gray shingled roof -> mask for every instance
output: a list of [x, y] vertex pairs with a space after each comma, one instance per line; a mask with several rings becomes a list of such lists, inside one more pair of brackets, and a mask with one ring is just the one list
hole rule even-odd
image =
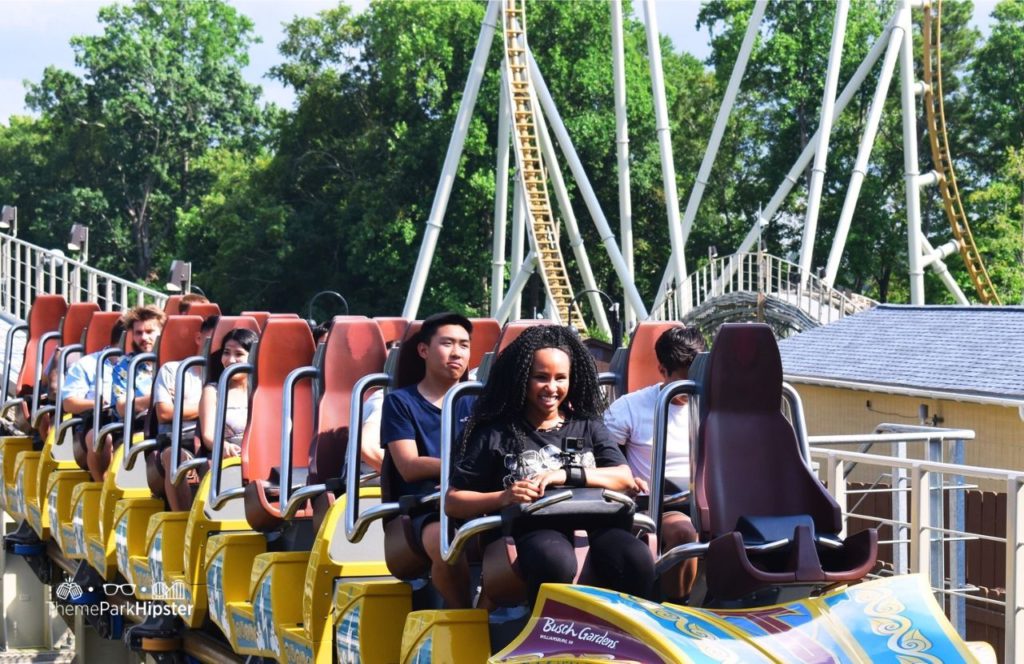
[[1024, 307], [880, 305], [829, 325], [811, 329], [783, 340], [779, 344], [786, 376], [853, 381], [859, 383], [947, 392], [964, 397], [1024, 399]]

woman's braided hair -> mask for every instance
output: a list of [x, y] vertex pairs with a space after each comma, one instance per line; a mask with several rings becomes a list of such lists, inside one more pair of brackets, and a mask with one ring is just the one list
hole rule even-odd
[[561, 408], [571, 416], [580, 419], [592, 419], [601, 417], [606, 405], [603, 393], [598, 381], [598, 373], [593, 359], [574, 330], [565, 326], [546, 325], [528, 328], [497, 357], [492, 367], [482, 393], [474, 405], [473, 412], [460, 440], [460, 456], [464, 456], [475, 429], [496, 423], [507, 423], [514, 435], [512, 446], [506, 453], [521, 453], [526, 434], [523, 415], [526, 399], [526, 392], [535, 352], [545, 348], [558, 348], [570, 357], [569, 389]]

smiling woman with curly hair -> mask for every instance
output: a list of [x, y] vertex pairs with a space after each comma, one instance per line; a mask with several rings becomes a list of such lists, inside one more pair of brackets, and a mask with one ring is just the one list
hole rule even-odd
[[[510, 504], [530, 503], [542, 497], [549, 486], [593, 487], [632, 492], [643, 488], [634, 479], [619, 448], [611, 443], [601, 418], [605, 406], [593, 360], [573, 330], [559, 326], [540, 326], [528, 329], [498, 357], [461, 440], [447, 501], [448, 515], [462, 520], [497, 511]], [[651, 594], [654, 577], [653, 559], [647, 547], [628, 530], [614, 527], [588, 531], [591, 563], [601, 585], [647, 598]], [[517, 535], [518, 563], [533, 602], [542, 583], [572, 583], [578, 571], [571, 531], [539, 529]]]

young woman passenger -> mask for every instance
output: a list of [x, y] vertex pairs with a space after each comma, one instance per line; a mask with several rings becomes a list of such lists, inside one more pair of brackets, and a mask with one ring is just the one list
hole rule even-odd
[[[448, 515], [461, 520], [496, 512], [513, 503], [530, 503], [544, 496], [550, 486], [596, 487], [635, 493], [640, 489], [618, 447], [611, 443], [601, 418], [604, 407], [595, 364], [575, 333], [562, 326], [542, 326], [528, 329], [498, 357], [462, 437], [447, 498]], [[654, 586], [654, 565], [649, 549], [627, 529], [613, 527], [588, 532], [591, 565], [602, 586], [648, 598]], [[578, 571], [571, 530], [536, 529], [516, 537], [518, 566], [526, 581], [531, 604], [535, 601], [542, 583], [572, 583]], [[578, 439], [580, 452], [568, 467], [562, 467], [561, 453], [565, 439]]]
[[[208, 454], [212, 451], [216, 430], [216, 407], [218, 396], [218, 381], [223, 370], [235, 364], [248, 362], [251, 349], [258, 339], [258, 335], [249, 329], [235, 328], [226, 333], [221, 344], [221, 367], [211, 366], [202, 394], [199, 407], [199, 429], [202, 446], [200, 453]], [[234, 375], [228, 387], [227, 402], [224, 425], [224, 457], [233, 457], [240, 455], [240, 444], [248, 419], [248, 405], [249, 401], [248, 376], [243, 373]]]

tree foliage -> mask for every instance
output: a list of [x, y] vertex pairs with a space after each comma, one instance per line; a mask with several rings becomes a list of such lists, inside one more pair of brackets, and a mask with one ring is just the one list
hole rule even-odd
[[[228, 310], [259, 308], [300, 311], [319, 289], [339, 290], [356, 313], [393, 314], [403, 306], [487, 5], [482, 1], [376, 0], [360, 15], [345, 4], [289, 23], [271, 75], [297, 92], [294, 109], [258, 109], [256, 89], [241, 78], [253, 38], [251, 22], [221, 0], [140, 0], [100, 10], [101, 34], [71, 40], [81, 74], [50, 68], [29, 90], [27, 99], [39, 118], [15, 118], [0, 130], [0, 193], [19, 204], [29, 239], [51, 246], [61, 243], [71, 222], [85, 220], [93, 228], [93, 255], [105, 269], [151, 279], [170, 256], [193, 260], [196, 280]], [[737, 246], [818, 128], [835, 5], [808, 0], [771, 2], [686, 248], [690, 270], [701, 264], [712, 244], [723, 254]], [[1021, 259], [1021, 157], [1024, 123], [1017, 64], [1024, 53], [1024, 0], [1002, 0], [994, 11], [990, 36], [970, 27], [971, 0], [943, 2], [943, 95], [957, 173], [976, 239], [1005, 301], [1019, 300], [1024, 281]], [[590, 0], [527, 3], [529, 42], [609, 223], [618, 235], [618, 201], [609, 4]], [[494, 38], [421, 311], [450, 308], [481, 315], [488, 310], [502, 37]], [[898, 72], [890, 88], [836, 285], [885, 300], [908, 300], [902, 124]], [[703, 63], [661, 41], [680, 206], [685, 207], [749, 19], [754, 0], [708, 0], [698, 21], [711, 30], [711, 55]], [[670, 252], [644, 29], [627, 4], [625, 34], [632, 206], [638, 289], [651, 302]], [[877, 65], [834, 125], [812, 266], [825, 265], [879, 74]], [[839, 78], [841, 90], [885, 28], [896, 1], [854, 0], [850, 8]], [[807, 204], [808, 166], [763, 236], [770, 252], [797, 257]], [[600, 286], [621, 299], [616, 276], [574, 183], [568, 182], [573, 206]], [[938, 246], [951, 235], [936, 189], [921, 191], [925, 234]], [[924, 113], [917, 105], [921, 171], [931, 169]], [[927, 281], [929, 302], [950, 299], [932, 274]], [[967, 292], [971, 283], [955, 255], [946, 262]], [[578, 274], [573, 256], [563, 240], [571, 274]]]

